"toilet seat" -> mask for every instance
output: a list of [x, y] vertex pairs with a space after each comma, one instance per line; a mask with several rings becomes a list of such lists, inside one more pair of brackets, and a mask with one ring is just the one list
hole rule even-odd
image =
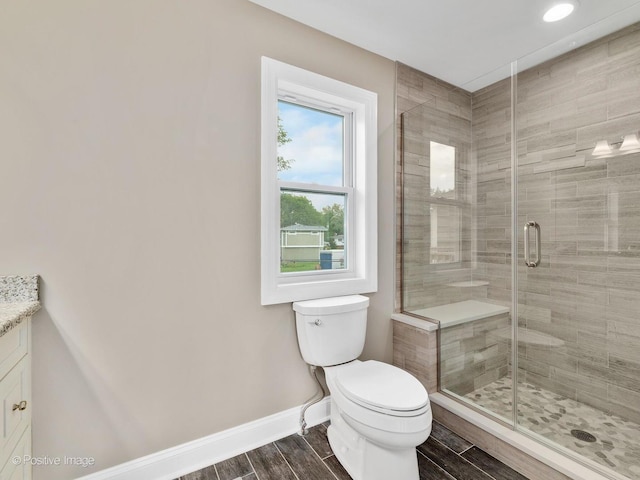
[[337, 370], [335, 377], [335, 384], [345, 398], [369, 410], [397, 417], [414, 417], [424, 413], [430, 409], [428, 394], [422, 384], [414, 377], [405, 371], [391, 365], [373, 360], [362, 362], [355, 362], [345, 365]]

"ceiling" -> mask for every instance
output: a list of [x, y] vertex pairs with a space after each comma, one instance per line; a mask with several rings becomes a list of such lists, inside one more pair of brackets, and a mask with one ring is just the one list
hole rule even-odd
[[469, 91], [474, 91], [510, 75], [510, 62], [518, 58], [518, 69], [522, 70], [640, 20], [640, 0], [577, 0], [578, 6], [572, 15], [566, 19], [555, 23], [542, 22], [543, 11], [558, 0], [275, 0], [249, 0], [255, 3], [336, 37], [390, 59], [404, 63]]

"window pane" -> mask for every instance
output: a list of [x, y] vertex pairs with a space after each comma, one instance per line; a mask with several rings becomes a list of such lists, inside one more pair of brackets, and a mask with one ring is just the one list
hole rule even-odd
[[320, 270], [346, 269], [345, 244], [345, 224], [346, 194], [324, 194], [293, 191], [282, 189], [280, 197], [281, 215], [280, 246], [280, 272], [298, 272]]
[[460, 208], [455, 206], [431, 204], [430, 208], [431, 230], [430, 263], [433, 264], [452, 263], [456, 263], [460, 261]]
[[335, 186], [343, 186], [344, 128], [344, 117], [323, 111], [283, 101], [278, 101], [278, 145], [277, 156], [279, 180]]
[[456, 199], [455, 190], [455, 147], [430, 141], [430, 180], [431, 196], [452, 199]]

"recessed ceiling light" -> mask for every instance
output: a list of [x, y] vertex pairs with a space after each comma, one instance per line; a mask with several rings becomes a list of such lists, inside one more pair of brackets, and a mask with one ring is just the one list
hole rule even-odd
[[575, 5], [571, 3], [558, 3], [549, 8], [543, 16], [543, 20], [546, 22], [555, 22], [563, 19], [570, 15], [574, 11]]

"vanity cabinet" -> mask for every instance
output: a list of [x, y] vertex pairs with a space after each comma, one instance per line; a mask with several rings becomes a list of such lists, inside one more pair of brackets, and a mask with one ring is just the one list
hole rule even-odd
[[31, 480], [31, 462], [29, 461], [31, 453], [31, 378], [30, 337], [31, 319], [29, 317], [0, 337], [0, 406], [2, 410], [0, 414], [0, 480]]

